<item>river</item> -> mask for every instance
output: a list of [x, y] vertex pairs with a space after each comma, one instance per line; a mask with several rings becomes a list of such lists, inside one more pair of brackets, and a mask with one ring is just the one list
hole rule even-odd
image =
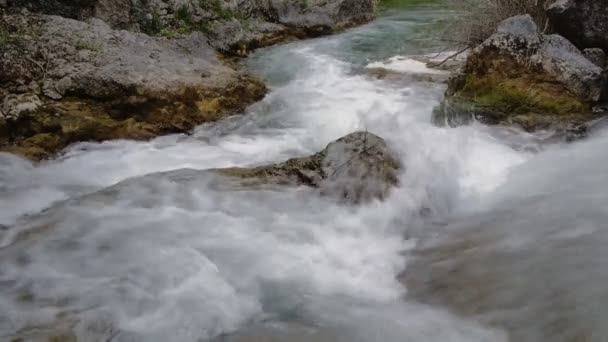
[[[0, 341], [21, 336], [51, 336], [71, 330], [82, 341], [402, 341], [509, 341], [510, 328], [531, 341], [550, 340], [540, 325], [552, 318], [540, 319], [554, 309], [543, 295], [543, 278], [555, 285], [555, 294], [581, 292], [565, 305], [573, 310], [608, 293], [598, 285], [608, 274], [599, 243], [605, 240], [608, 217], [606, 132], [599, 131], [584, 141], [571, 144], [542, 145], [535, 136], [511, 130], [475, 125], [444, 129], [431, 124], [431, 111], [441, 100], [445, 84], [404, 77], [378, 79], [367, 68], [397, 56], [430, 54], [443, 48], [433, 37], [444, 20], [452, 15], [439, 1], [386, 6], [377, 21], [341, 34], [259, 50], [246, 61], [247, 67], [269, 82], [271, 92], [241, 115], [197, 128], [192, 135], [169, 135], [146, 142], [122, 141], [77, 144], [68, 148], [59, 159], [36, 165], [9, 154], [0, 154]], [[342, 206], [307, 189], [245, 189], [223, 184], [207, 174], [193, 171], [217, 167], [258, 165], [314, 153], [331, 141], [356, 130], [368, 130], [386, 139], [405, 164], [399, 188], [386, 200], [357, 207]], [[418, 286], [411, 289], [399, 279], [412, 261], [414, 269], [439, 279], [450, 291]], [[480, 268], [448, 281], [441, 267], [431, 273], [425, 265], [446, 259]], [[504, 301], [487, 298], [516, 297], [524, 310], [538, 319], [538, 325], [523, 321], [523, 313], [504, 313]], [[594, 305], [593, 314], [583, 310], [577, 317], [600, 336], [603, 328]], [[462, 256], [455, 250], [464, 239], [481, 252]], [[409, 69], [421, 67], [405, 57], [389, 65]], [[468, 284], [492, 278], [508, 288]], [[417, 251], [429, 248], [432, 261], [418, 262]], [[469, 293], [456, 300], [445, 294], [460, 291]], [[569, 240], [581, 250], [560, 249]], [[469, 287], [479, 288], [480, 298], [470, 294]], [[477, 318], [500, 311], [497, 319]]]

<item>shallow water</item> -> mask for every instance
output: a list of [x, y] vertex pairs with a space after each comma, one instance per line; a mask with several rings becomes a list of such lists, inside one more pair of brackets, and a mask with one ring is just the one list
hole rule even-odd
[[[437, 4], [418, 4], [387, 9], [378, 21], [339, 35], [294, 43], [258, 51], [248, 61], [248, 66], [270, 83], [271, 93], [243, 115], [197, 128], [193, 135], [170, 135], [147, 142], [118, 141], [80, 144], [68, 148], [60, 159], [35, 166], [12, 155], [0, 155], [0, 275], [0, 338], [68, 328], [84, 341], [196, 341], [205, 339], [244, 341], [507, 341], [506, 332], [448, 312], [447, 307], [422, 305], [407, 298], [407, 289], [398, 280], [417, 244], [449, 229], [445, 224], [482, 216], [520, 201], [519, 195], [532, 201], [535, 189], [550, 189], [573, 178], [582, 180], [574, 187], [596, 199], [600, 215], [589, 220], [598, 224], [605, 218], [605, 182], [601, 182], [607, 163], [590, 167], [608, 141], [601, 133], [582, 144], [552, 147], [538, 155], [525, 151], [539, 149], [534, 137], [517, 132], [475, 125], [451, 130], [430, 125], [431, 110], [440, 101], [445, 85], [411, 80], [379, 80], [368, 74], [365, 67], [398, 55], [416, 55], [439, 51], [438, 43], [429, 38], [442, 20], [452, 14]], [[331, 141], [356, 130], [368, 130], [381, 136], [397, 151], [405, 166], [400, 186], [387, 200], [358, 207], [344, 207], [305, 189], [242, 189], [198, 170], [218, 167], [258, 165], [316, 152]], [[570, 205], [572, 198], [561, 194], [559, 205], [573, 211], [559, 211], [570, 218], [580, 207]], [[566, 162], [572, 154], [583, 158], [572, 164]], [[429, 208], [428, 215], [421, 217], [420, 208]]]

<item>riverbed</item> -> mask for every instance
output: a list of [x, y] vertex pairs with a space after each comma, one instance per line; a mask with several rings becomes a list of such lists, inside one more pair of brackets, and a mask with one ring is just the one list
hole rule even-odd
[[[583, 277], [605, 279], [605, 263], [596, 241], [592, 254], [560, 254], [546, 238], [601, 241], [608, 217], [606, 183], [608, 134], [601, 131], [578, 143], [543, 145], [537, 137], [515, 130], [474, 124], [453, 129], [431, 125], [431, 112], [441, 101], [446, 84], [419, 77], [420, 65], [410, 56], [431, 55], [447, 48], [436, 37], [452, 13], [440, 2], [416, 2], [385, 7], [376, 21], [340, 34], [258, 50], [244, 64], [269, 83], [269, 95], [240, 115], [199, 127], [190, 135], [169, 135], [146, 142], [118, 141], [73, 144], [58, 159], [37, 165], [12, 155], [0, 154], [0, 341], [22, 336], [74, 335], [83, 341], [416, 341], [509, 341], [510, 318], [482, 319], [502, 307], [490, 300], [483, 310], [466, 310], [483, 300], [475, 295], [496, 296], [517, 292], [536, 294], [544, 276], [536, 270], [550, 270], [550, 280], [567, 293], [577, 289], [559, 270], [571, 270], [585, 286], [579, 303], [586, 303], [606, 292]], [[198, 170], [221, 167], [261, 165], [317, 152], [335, 139], [357, 130], [366, 130], [385, 138], [404, 164], [399, 186], [387, 199], [355, 207], [342, 205], [304, 188], [245, 189], [228, 185]], [[403, 277], [411, 262], [421, 274], [428, 274], [428, 265], [445, 259], [466, 260], [449, 242], [442, 253], [443, 240], [461, 233], [483, 237], [468, 240], [517, 255], [517, 251], [548, 250], [529, 259], [474, 259], [476, 267], [497, 271], [483, 274], [499, 282], [521, 273], [538, 274], [529, 284], [524, 279], [510, 284], [515, 288], [481, 289], [457, 303], [422, 283], [411, 294]], [[378, 64], [396, 67], [402, 76], [379, 78], [369, 70]], [[484, 281], [472, 276], [461, 281], [442, 283], [455, 293], [468, 287], [467, 281]], [[441, 255], [426, 263], [419, 261], [419, 250], [436, 247]], [[541, 328], [529, 341], [550, 341]], [[535, 315], [549, 314], [542, 307], [532, 310]], [[574, 260], [561, 267], [557, 260]], [[527, 297], [514, 294], [523, 304]], [[595, 320], [589, 329], [601, 327]]]

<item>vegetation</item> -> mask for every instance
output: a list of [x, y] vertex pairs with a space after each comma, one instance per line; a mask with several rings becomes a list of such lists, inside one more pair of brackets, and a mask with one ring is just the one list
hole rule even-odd
[[448, 32], [446, 32], [446, 39], [458, 44], [471, 47], [479, 44], [489, 37], [495, 30], [499, 22], [514, 15], [526, 14], [530, 14], [540, 28], [546, 30], [548, 22], [544, 9], [545, 0], [449, 0], [452, 8], [459, 12], [455, 25], [450, 26]]
[[0, 27], [0, 48], [1, 48], [11, 43], [12, 38], [10, 34], [7, 31], [3, 30]]
[[[168, 38], [174, 38], [180, 35], [186, 34], [197, 31], [208, 33], [210, 30], [210, 22], [206, 19], [196, 18], [192, 10], [192, 5], [183, 5], [177, 8], [172, 18], [164, 20], [155, 8], [152, 13], [152, 17], [149, 18], [150, 14], [145, 15], [144, 10], [148, 0], [139, 0], [139, 10], [133, 12], [138, 19], [142, 31], [150, 35], [160, 36]], [[245, 20], [239, 14], [226, 7], [222, 4], [222, 0], [199, 0], [198, 6], [203, 9], [213, 13], [219, 20], [229, 20], [235, 18], [241, 20]]]
[[96, 52], [100, 52], [102, 49], [102, 47], [100, 43], [92, 43], [88, 41], [80, 39], [75, 42], [74, 45], [75, 46], [77, 50], [88, 50]]

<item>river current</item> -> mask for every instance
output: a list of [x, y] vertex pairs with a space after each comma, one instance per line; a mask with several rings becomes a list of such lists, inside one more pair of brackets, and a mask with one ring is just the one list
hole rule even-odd
[[[444, 129], [431, 124], [431, 112], [441, 99], [446, 85], [414, 77], [390, 77], [379, 79], [370, 72], [370, 66], [385, 65], [404, 72], [419, 72], [422, 67], [407, 56], [432, 54], [444, 48], [432, 36], [451, 13], [440, 4], [428, 3], [385, 8], [377, 21], [334, 36], [297, 42], [258, 51], [245, 62], [252, 71], [269, 82], [270, 94], [243, 114], [197, 128], [192, 135], [169, 135], [146, 142], [122, 141], [77, 144], [68, 148], [58, 159], [36, 165], [12, 155], [0, 154], [0, 341], [16, 336], [70, 330], [83, 341], [402, 341], [509, 341], [509, 329], [442, 306], [422, 303], [408, 296], [408, 287], [398, 280], [419, 245], [454, 235], [454, 231], [492, 229], [492, 239], [480, 239], [497, 249], [531, 251], [536, 262], [553, 264], [556, 259], [569, 258], [573, 264], [544, 268], [553, 283], [563, 282], [564, 292], [582, 290], [581, 303], [586, 303], [602, 292], [583, 278], [608, 275], [602, 252], [586, 255], [568, 249], [565, 256], [550, 241], [574, 240], [596, 249], [608, 222], [607, 159], [608, 132], [598, 131], [584, 141], [571, 144], [541, 145], [535, 137], [518, 131], [475, 125]], [[235, 188], [197, 170], [230, 166], [254, 166], [318, 152], [331, 141], [356, 130], [367, 130], [383, 137], [398, 153], [404, 166], [399, 186], [386, 201], [354, 207], [343, 206], [304, 188], [255, 189]], [[530, 264], [505, 261], [493, 255], [504, 278], [536, 270]], [[563, 280], [559, 270], [575, 275], [581, 286]], [[542, 272], [528, 278], [536, 290], [544, 278]], [[588, 328], [601, 330], [600, 321]], [[488, 260], [479, 267], [495, 267]]]

